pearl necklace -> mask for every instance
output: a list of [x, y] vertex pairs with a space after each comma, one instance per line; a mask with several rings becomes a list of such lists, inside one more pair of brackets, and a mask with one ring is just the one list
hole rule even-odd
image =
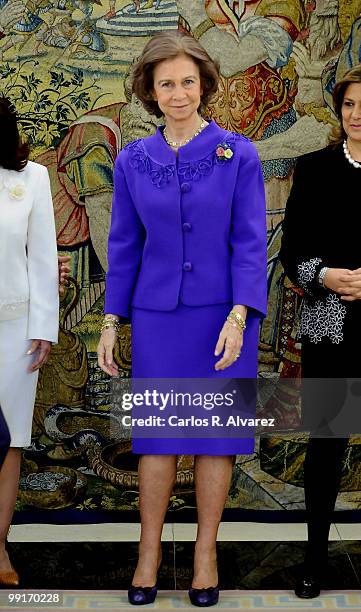
[[343, 148], [345, 156], [349, 163], [356, 168], [361, 168], [361, 162], [358, 162], [356, 161], [352, 158], [348, 149], [346, 139], [343, 143]]
[[188, 138], [181, 142], [171, 141], [168, 136], [166, 127], [164, 128], [163, 133], [165, 139], [168, 145], [174, 148], [178, 148], [185, 145], [201, 133], [201, 132], [208, 124], [203, 119], [198, 129]]

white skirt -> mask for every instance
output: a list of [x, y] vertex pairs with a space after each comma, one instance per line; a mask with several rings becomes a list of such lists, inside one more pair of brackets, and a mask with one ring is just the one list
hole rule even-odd
[[11, 447], [21, 447], [30, 446], [33, 414], [38, 376], [38, 371], [31, 373], [27, 371], [35, 357], [25, 353], [30, 349], [31, 341], [27, 339], [28, 315], [17, 319], [0, 321], [0, 404], [11, 435]]

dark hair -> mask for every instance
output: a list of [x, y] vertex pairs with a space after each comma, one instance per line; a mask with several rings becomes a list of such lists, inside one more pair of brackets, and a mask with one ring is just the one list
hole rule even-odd
[[336, 146], [348, 138], [342, 124], [342, 107], [346, 91], [349, 85], [355, 83], [361, 84], [361, 63], [346, 72], [342, 78], [335, 84], [333, 92], [333, 102], [336, 115], [340, 124], [333, 128], [329, 140], [330, 144]]
[[24, 169], [27, 163], [30, 150], [28, 143], [23, 143], [20, 137], [17, 122], [17, 118], [15, 108], [9, 99], [5, 97], [0, 97], [0, 131], [1, 135], [0, 158], [0, 166], [6, 169], [20, 171]]
[[155, 66], [162, 61], [175, 58], [181, 55], [187, 55], [198, 65], [203, 92], [201, 96], [201, 106], [203, 110], [217, 90], [219, 78], [219, 64], [211, 58], [197, 40], [187, 33], [176, 30], [161, 31], [151, 38], [146, 45], [141, 56], [135, 65], [133, 71], [133, 77], [132, 90], [149, 113], [161, 118], [162, 114], [157, 102], [153, 100], [152, 93], [154, 88], [153, 75]]

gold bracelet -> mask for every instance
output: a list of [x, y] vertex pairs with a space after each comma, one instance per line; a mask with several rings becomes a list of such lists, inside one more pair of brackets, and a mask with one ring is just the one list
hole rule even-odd
[[246, 327], [245, 321], [244, 321], [243, 317], [234, 311], [231, 311], [228, 316], [227, 320], [230, 324], [238, 329], [238, 331], [242, 334]]
[[244, 329], [246, 328], [246, 322], [244, 317], [238, 312], [233, 309], [229, 312], [230, 316], [234, 318], [240, 326]]
[[104, 320], [107, 321], [112, 321], [119, 322], [119, 319], [117, 315], [107, 314], [104, 315]]
[[232, 320], [234, 319], [229, 319], [231, 318], [227, 317], [227, 321], [231, 326], [235, 328], [242, 334], [243, 330], [241, 330], [237, 323]]
[[227, 320], [227, 322], [233, 327], [237, 329], [242, 336], [243, 332], [244, 328], [240, 327], [236, 321], [230, 317], [228, 315]]
[[101, 333], [105, 330], [110, 329], [114, 329], [118, 334], [120, 329], [120, 325], [117, 319], [113, 318], [107, 318], [105, 317], [102, 323], [101, 328]]

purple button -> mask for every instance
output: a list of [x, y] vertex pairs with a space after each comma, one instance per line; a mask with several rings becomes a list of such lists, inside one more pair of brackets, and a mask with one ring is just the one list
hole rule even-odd
[[181, 192], [184, 193], [188, 193], [191, 189], [191, 185], [189, 183], [185, 182], [181, 185]]
[[186, 271], [191, 271], [192, 269], [192, 263], [190, 262], [184, 262], [183, 265], [183, 270]]
[[192, 231], [191, 230], [192, 227], [190, 223], [183, 223], [183, 231], [186, 232]]

